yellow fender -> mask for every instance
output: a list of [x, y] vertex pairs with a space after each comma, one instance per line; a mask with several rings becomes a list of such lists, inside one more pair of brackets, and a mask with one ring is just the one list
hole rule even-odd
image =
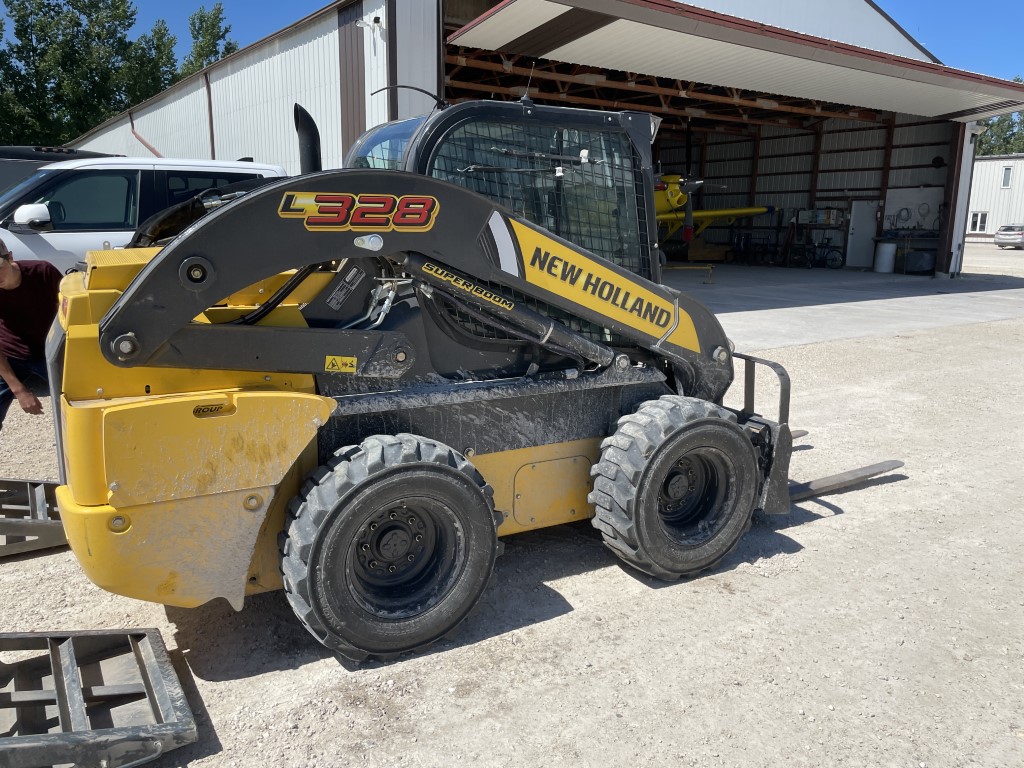
[[190, 608], [221, 596], [240, 609], [249, 584], [276, 587], [277, 573], [263, 574], [277, 559], [255, 551], [261, 528], [271, 543], [281, 526], [264, 525], [270, 514], [283, 518], [283, 511], [305, 473], [316, 466], [315, 435], [337, 405], [333, 399], [307, 393], [267, 391], [222, 391], [163, 397], [151, 400], [129, 398], [62, 404], [66, 426], [65, 443], [71, 466], [102, 461], [105, 503], [87, 505], [99, 488], [59, 486], [57, 499], [68, 540], [89, 578], [104, 589], [134, 598]]

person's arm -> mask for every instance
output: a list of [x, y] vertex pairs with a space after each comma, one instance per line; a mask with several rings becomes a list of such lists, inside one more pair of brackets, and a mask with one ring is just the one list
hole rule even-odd
[[42, 405], [38, 399], [16, 376], [6, 356], [0, 352], [0, 375], [7, 384], [19, 404], [26, 413], [38, 415], [43, 413]]

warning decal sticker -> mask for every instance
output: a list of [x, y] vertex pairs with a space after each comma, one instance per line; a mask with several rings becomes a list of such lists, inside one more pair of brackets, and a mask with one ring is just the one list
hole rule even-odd
[[324, 371], [330, 373], [338, 373], [355, 374], [357, 367], [357, 358], [345, 356], [326, 356]]

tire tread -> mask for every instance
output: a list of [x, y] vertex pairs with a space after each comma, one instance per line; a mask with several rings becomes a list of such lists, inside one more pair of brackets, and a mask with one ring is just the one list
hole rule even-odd
[[660, 579], [671, 581], [687, 577], [715, 568], [736, 546], [751, 524], [753, 509], [749, 512], [740, 534], [726, 551], [713, 562], [692, 570], [674, 571], [664, 568], [645, 555], [638, 539], [634, 520], [640, 483], [649, 458], [673, 434], [700, 419], [717, 418], [736, 423], [736, 414], [707, 401], [678, 395], [664, 395], [657, 400], [647, 401], [634, 413], [622, 416], [618, 421], [616, 432], [603, 440], [601, 458], [592, 468], [593, 489], [587, 497], [596, 509], [591, 524], [601, 533], [605, 545], [626, 562], [641, 571]]
[[[391, 468], [416, 463], [436, 464], [453, 468], [474, 483], [487, 499], [496, 530], [504, 518], [493, 506], [493, 490], [480, 473], [463, 455], [437, 441], [405, 433], [393, 435], [379, 435], [366, 438], [360, 445], [339, 447], [327, 464], [320, 466], [307, 477], [298, 496], [289, 505], [285, 531], [279, 537], [282, 576], [286, 598], [298, 619], [317, 640], [327, 647], [352, 660], [363, 661], [372, 655], [382, 659], [398, 654], [369, 654], [331, 633], [312, 608], [310, 596], [310, 575], [309, 558], [321, 527], [333, 509], [364, 482]], [[502, 554], [504, 544], [498, 540], [496, 556]]]

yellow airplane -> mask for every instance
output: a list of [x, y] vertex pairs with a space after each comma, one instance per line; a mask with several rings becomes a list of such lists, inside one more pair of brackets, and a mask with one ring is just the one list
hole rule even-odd
[[712, 223], [719, 222], [730, 224], [739, 218], [764, 214], [773, 212], [774, 208], [770, 206], [693, 210], [692, 195], [703, 185], [703, 180], [694, 179], [675, 174], [663, 174], [655, 187], [655, 203], [656, 217], [659, 227], [665, 227], [664, 233], [660, 238], [663, 243], [681, 229], [685, 228], [683, 239], [688, 243], [697, 237]]

